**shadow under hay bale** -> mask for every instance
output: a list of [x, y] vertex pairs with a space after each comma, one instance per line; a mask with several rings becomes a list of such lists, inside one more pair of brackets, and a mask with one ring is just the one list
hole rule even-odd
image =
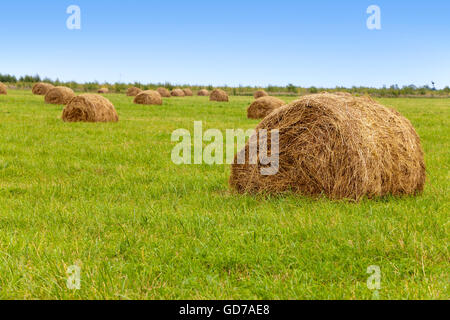
[[99, 94], [105, 94], [109, 93], [109, 89], [107, 88], [100, 88], [98, 91]]
[[254, 93], [254, 98], [256, 99], [267, 96], [269, 95], [263, 90], [259, 90]]
[[200, 96], [209, 96], [209, 91], [205, 89], [202, 89], [198, 91], [197, 95]]
[[247, 117], [250, 119], [260, 119], [264, 118], [276, 109], [286, 104], [280, 99], [273, 97], [269, 96], [265, 96], [257, 99], [251, 104], [247, 110]]
[[161, 87], [156, 90], [161, 96], [161, 97], [170, 98], [171, 96], [170, 91], [167, 89], [163, 87]]
[[7, 89], [6, 85], [0, 82], [0, 94], [3, 95], [7, 95]]
[[127, 91], [126, 95], [129, 96], [135, 96], [142, 92], [142, 90], [136, 87], [131, 87], [127, 89]]
[[184, 97], [185, 95], [184, 91], [180, 89], [175, 89], [171, 91], [171, 96], [178, 97]]
[[420, 140], [411, 123], [397, 112], [366, 98], [360, 98], [323, 93], [306, 96], [274, 111], [256, 127], [257, 135], [265, 133], [262, 129], [268, 130], [267, 149], [271, 150], [270, 130], [279, 129], [279, 171], [274, 175], [261, 175], [263, 165], [250, 163], [248, 158], [249, 144], [244, 148], [247, 154], [245, 164], [237, 164], [233, 164], [229, 185], [241, 193], [263, 193], [276, 194], [288, 191], [313, 196], [325, 195], [332, 199], [346, 199], [358, 201], [363, 197], [373, 198], [388, 195], [412, 195], [423, 191], [426, 175], [423, 153]]
[[183, 89], [183, 91], [186, 97], [187, 96], [193, 96], [193, 93], [191, 89], [187, 88], [185, 89]]
[[32, 89], [32, 93], [35, 95], [46, 95], [50, 89], [54, 88], [53, 84], [45, 83], [40, 82], [33, 85]]
[[220, 89], [216, 89], [212, 91], [210, 95], [210, 101], [224, 102], [228, 102], [229, 100], [228, 96], [226, 92]]
[[62, 117], [63, 121], [68, 122], [117, 122], [119, 118], [115, 108], [111, 102], [105, 97], [95, 94], [83, 94], [72, 99], [64, 109]]
[[45, 102], [50, 104], [54, 104], [65, 105], [70, 102], [70, 100], [74, 98], [75, 94], [73, 90], [69, 88], [60, 86], [53, 88], [49, 90], [45, 96]]
[[152, 105], [162, 105], [163, 102], [161, 96], [157, 91], [152, 90], [148, 90], [140, 93], [135, 97], [134, 102], [135, 104]]

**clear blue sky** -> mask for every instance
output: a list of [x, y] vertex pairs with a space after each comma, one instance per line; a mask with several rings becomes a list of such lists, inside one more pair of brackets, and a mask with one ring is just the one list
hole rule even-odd
[[[359, 85], [379, 87], [392, 84], [407, 85], [424, 85], [435, 81], [438, 89], [450, 84], [450, 0], [416, 1], [412, 0], [321, 0], [311, 1], [289, 0], [165, 1], [139, 0], [52, 0], [30, 1], [2, 1], [0, 8], [0, 72], [17, 75], [36, 74], [66, 81], [153, 82], [170, 82], [178, 84], [246, 85], [265, 86], [269, 84], [330, 87]], [[74, 4], [81, 8], [81, 30], [66, 29], [67, 7]], [[381, 30], [367, 30], [367, 7], [374, 4], [381, 8]]]

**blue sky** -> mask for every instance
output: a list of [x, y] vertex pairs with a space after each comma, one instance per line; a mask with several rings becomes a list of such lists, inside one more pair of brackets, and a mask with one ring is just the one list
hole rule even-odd
[[[30, 1], [17, 0], [2, 2], [0, 10], [0, 73], [17, 75], [36, 74], [66, 81], [153, 82], [169, 82], [177, 84], [248, 85], [257, 86], [294, 84], [300, 86], [336, 87], [345, 86], [421, 85], [435, 81], [438, 88], [450, 85], [450, 0], [415, 1], [411, 0], [343, 0], [339, 1], [323, 0], [310, 1], [288, 0], [169, 1], [135, 0], [120, 1], [90, 0], [52, 0]], [[73, 4], [81, 7], [81, 30], [66, 29], [67, 7]], [[381, 8], [381, 30], [367, 30], [367, 7], [374, 4]]]

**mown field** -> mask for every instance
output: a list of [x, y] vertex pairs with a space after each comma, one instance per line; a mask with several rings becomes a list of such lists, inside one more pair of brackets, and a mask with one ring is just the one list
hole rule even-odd
[[[231, 97], [231, 103], [211, 103], [204, 97], [175, 98], [165, 99], [163, 106], [135, 106], [129, 96], [112, 94], [106, 95], [118, 109], [120, 122], [116, 124], [71, 124], [60, 121], [62, 106], [45, 105], [42, 98], [28, 91], [12, 91], [0, 98], [0, 299], [17, 299], [371, 299], [374, 293], [367, 288], [367, 268], [374, 264], [382, 268], [380, 299], [449, 299], [449, 239], [450, 99], [380, 99], [382, 103], [398, 110], [412, 121], [421, 138], [426, 155], [428, 182], [424, 194], [417, 197], [384, 199], [359, 203], [333, 202], [326, 199], [313, 200], [293, 195], [271, 198], [236, 195], [228, 189], [229, 165], [176, 165], [171, 162], [171, 133], [178, 128], [193, 130], [193, 122], [202, 120], [204, 129], [254, 128], [258, 121], [246, 120], [245, 111], [252, 97]], [[81, 290], [68, 290], [66, 268], [75, 264], [81, 266]]]

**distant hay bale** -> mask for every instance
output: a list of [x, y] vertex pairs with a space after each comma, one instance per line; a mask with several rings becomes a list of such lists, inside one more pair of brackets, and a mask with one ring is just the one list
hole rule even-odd
[[251, 119], [260, 119], [264, 118], [276, 109], [286, 104], [285, 102], [277, 98], [269, 96], [265, 96], [255, 100], [249, 107], [247, 110], [247, 117]]
[[72, 99], [63, 110], [62, 120], [66, 122], [117, 122], [119, 118], [115, 108], [111, 102], [105, 97], [95, 94], [83, 94]]
[[269, 95], [263, 90], [259, 90], [254, 93], [254, 98], [256, 99], [267, 96]]
[[186, 97], [187, 96], [193, 96], [193, 93], [191, 89], [187, 88], [186, 88], [184, 89], [183, 90], [183, 91]]
[[45, 96], [45, 102], [50, 104], [54, 104], [65, 105], [70, 102], [71, 99], [75, 97], [75, 93], [72, 89], [65, 87], [59, 86], [53, 88], [49, 90]]
[[0, 94], [3, 95], [7, 95], [7, 89], [6, 85], [0, 82]]
[[127, 89], [127, 91], [126, 95], [129, 96], [135, 96], [142, 92], [142, 90], [136, 87], [131, 87]]
[[224, 102], [228, 102], [229, 100], [228, 96], [226, 92], [220, 89], [216, 89], [212, 91], [210, 95], [210, 101]]
[[162, 105], [163, 101], [161, 95], [156, 91], [152, 90], [148, 90], [142, 92], [135, 97], [134, 102], [135, 104], [152, 105]]
[[171, 91], [171, 96], [180, 97], [184, 97], [185, 95], [184, 91], [180, 89], [175, 89]]
[[287, 191], [312, 196], [325, 195], [332, 199], [347, 199], [357, 201], [364, 197], [373, 198], [389, 195], [412, 195], [422, 192], [426, 179], [426, 173], [423, 153], [420, 140], [411, 123], [397, 112], [368, 99], [324, 93], [306, 96], [274, 111], [257, 126], [255, 139], [260, 134], [265, 135], [263, 129], [268, 130], [267, 149], [270, 156], [271, 129], [279, 129], [279, 171], [273, 175], [263, 175], [260, 170], [265, 165], [250, 163], [248, 155], [249, 143], [245, 147], [246, 154], [245, 164], [233, 164], [230, 180], [230, 185], [239, 192], [246, 193], [279, 194]]
[[109, 93], [109, 89], [107, 88], [100, 88], [98, 91], [99, 94], [105, 94]]
[[40, 82], [33, 85], [32, 89], [32, 93], [35, 95], [43, 95], [45, 96], [50, 89], [54, 88], [54, 86], [52, 84]]
[[171, 97], [171, 94], [169, 90], [163, 87], [161, 87], [157, 89], [157, 91], [161, 96], [162, 97], [168, 98]]
[[197, 95], [200, 96], [209, 96], [209, 91], [205, 89], [202, 89], [198, 91]]

